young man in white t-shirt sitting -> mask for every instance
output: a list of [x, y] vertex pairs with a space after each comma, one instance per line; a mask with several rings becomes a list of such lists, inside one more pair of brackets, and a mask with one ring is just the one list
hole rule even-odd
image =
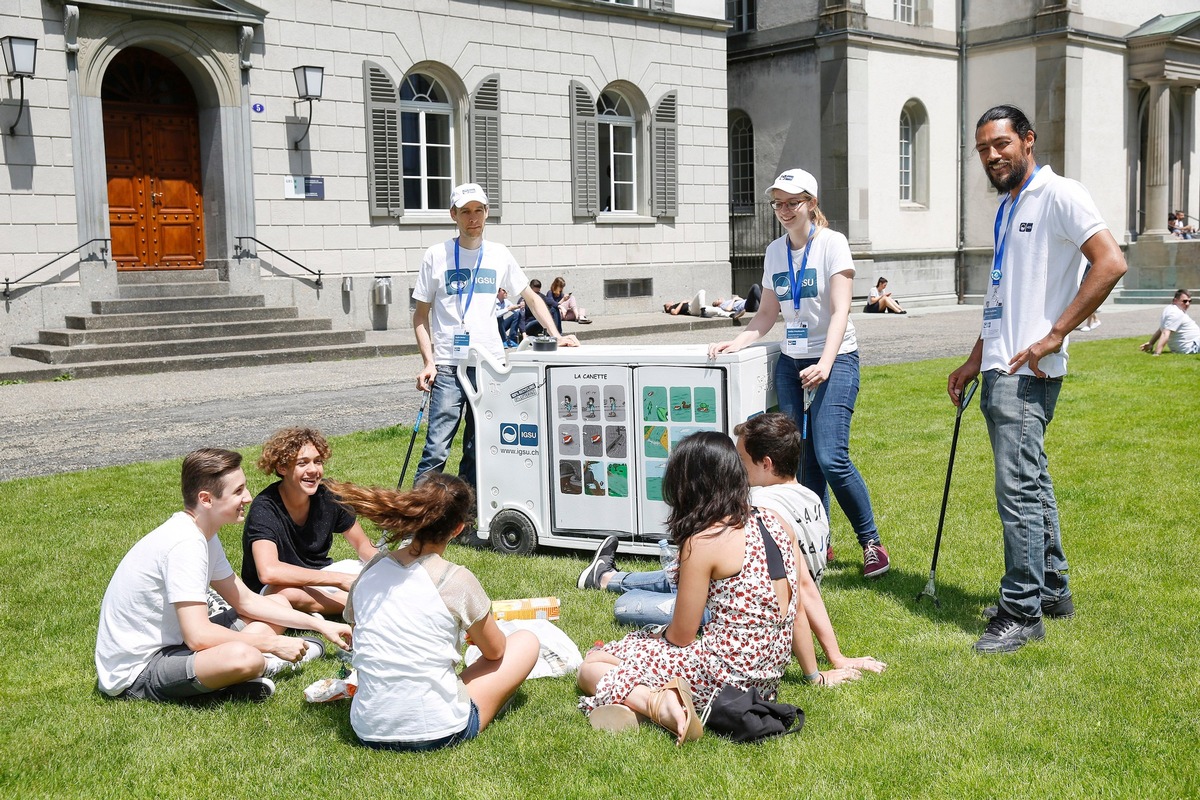
[[[808, 569], [798, 575], [799, 592], [808, 624], [833, 668], [822, 674], [821, 680], [832, 685], [856, 677], [859, 670], [882, 672], [887, 664], [870, 657], [851, 658], [842, 655], [818, 586], [824, 574], [829, 537], [829, 526], [821, 499], [794, 479], [803, 447], [800, 433], [791, 417], [780, 412], [756, 416], [736, 426], [737, 449], [747, 470], [751, 487], [751, 505], [774, 511], [794, 533]], [[628, 573], [617, 571], [615, 561], [618, 539], [611, 535], [600, 545], [592, 561], [579, 577], [578, 588], [604, 589], [622, 594], [615, 606], [614, 613], [620, 623], [640, 626], [670, 623], [673, 612], [675, 588], [662, 570], [642, 573]]]
[[1190, 293], [1184, 289], [1178, 289], [1175, 293], [1171, 304], [1167, 305], [1162, 312], [1159, 329], [1151, 335], [1147, 342], [1141, 345], [1141, 350], [1159, 356], [1169, 344], [1170, 352], [1178, 354], [1200, 354], [1200, 326], [1188, 316], [1191, 300]]
[[[220, 527], [241, 521], [250, 497], [238, 452], [203, 448], [184, 458], [182, 473], [183, 509], [135, 544], [118, 565], [102, 600], [95, 653], [99, 690], [112, 697], [180, 702], [204, 696], [264, 700], [274, 692], [274, 683], [267, 676], [320, 656], [325, 648], [317, 637], [296, 638], [280, 635], [286, 627], [316, 631], [345, 649], [351, 639], [351, 628], [294, 610], [280, 595], [269, 598], [253, 593], [233, 572], [217, 536]], [[207, 599], [209, 585], [232, 607], [211, 616]]]

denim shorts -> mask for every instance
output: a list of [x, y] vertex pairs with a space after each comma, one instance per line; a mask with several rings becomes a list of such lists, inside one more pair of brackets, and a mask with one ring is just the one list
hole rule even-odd
[[459, 732], [433, 740], [396, 742], [360, 740], [363, 745], [372, 749], [405, 752], [431, 751], [454, 746], [477, 737], [480, 731], [480, 724], [479, 711], [475, 703], [471, 700], [469, 716], [466, 726]]

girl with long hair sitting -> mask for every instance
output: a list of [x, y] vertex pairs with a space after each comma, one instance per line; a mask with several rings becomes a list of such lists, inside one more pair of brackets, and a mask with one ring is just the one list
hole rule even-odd
[[[362, 487], [346, 483], [327, 483], [343, 504], [385, 529], [390, 549], [371, 560], [351, 588], [344, 616], [354, 627], [354, 664], [360, 681], [351, 706], [351, 724], [360, 741], [369, 747], [399, 751], [434, 750], [472, 739], [492, 721], [532, 670], [540, 650], [535, 635], [523, 630], [506, 637], [496, 624], [489, 599], [476, 577], [467, 569], [444, 560], [446, 546], [473, 517], [475, 502], [473, 489], [459, 478], [431, 472], [410, 491]], [[483, 656], [457, 674], [464, 631]]]
[[[806, 622], [794, 631], [798, 608], [797, 580], [798, 546], [774, 513], [750, 508], [748, 476], [731, 439], [723, 433], [709, 431], [692, 434], [675, 446], [667, 463], [662, 486], [663, 497], [671, 509], [667, 525], [679, 550], [678, 591], [672, 620], [662, 632], [638, 631], [589, 652], [578, 674], [578, 685], [587, 695], [579, 702], [595, 728], [613, 731], [636, 727], [642, 714], [676, 735], [678, 744], [700, 738], [703, 728], [697, 713], [722, 686], [754, 687], [772, 700], [793, 649], [793, 636], [810, 636]], [[770, 578], [767, 550], [778, 549], [786, 575], [777, 579]], [[697, 635], [706, 605], [711, 616], [699, 639]]]

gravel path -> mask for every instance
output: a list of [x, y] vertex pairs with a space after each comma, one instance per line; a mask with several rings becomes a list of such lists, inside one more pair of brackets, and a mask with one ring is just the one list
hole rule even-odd
[[[146, 376], [128, 376], [0, 386], [0, 480], [177, 457], [200, 446], [242, 447], [260, 443], [282, 424], [309, 424], [331, 435], [412, 423], [420, 402], [412, 380], [421, 364], [418, 356], [340, 362], [252, 367]], [[852, 314], [865, 366], [966, 355], [978, 332], [980, 308], [955, 306], [913, 310], [906, 316]], [[640, 315], [607, 321], [581, 332], [585, 343], [702, 343], [730, 337], [737, 331], [719, 320], [695, 329], [615, 337], [605, 331], [664, 319], [660, 316]], [[1075, 334], [1076, 341], [1147, 335], [1158, 326], [1159, 306], [1110, 306], [1102, 312], [1103, 325], [1095, 332]], [[782, 324], [773, 332], [782, 337]]]

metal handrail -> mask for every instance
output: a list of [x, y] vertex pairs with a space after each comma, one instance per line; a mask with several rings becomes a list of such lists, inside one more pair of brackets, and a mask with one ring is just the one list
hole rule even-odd
[[[11, 284], [18, 284], [45, 268], [50, 266], [65, 257], [82, 249], [96, 242], [103, 242], [104, 246], [100, 250], [100, 254], [108, 254], [111, 239], [98, 237], [89, 240], [57, 256], [50, 261], [16, 279], [4, 279], [3, 297], [6, 301], [11, 297]], [[100, 257], [92, 256], [86, 258], [81, 258], [80, 261], [91, 260], [100, 260]]]
[[316, 276], [315, 286], [319, 289], [323, 288], [322, 270], [315, 271], [311, 269], [253, 236], [237, 236], [238, 243], [235, 258], [240, 259], [244, 257], [256, 257], [256, 254], [251, 252], [247, 249], [242, 247], [241, 242], [244, 240], [250, 240], [276, 254], [294, 264], [309, 273]]

